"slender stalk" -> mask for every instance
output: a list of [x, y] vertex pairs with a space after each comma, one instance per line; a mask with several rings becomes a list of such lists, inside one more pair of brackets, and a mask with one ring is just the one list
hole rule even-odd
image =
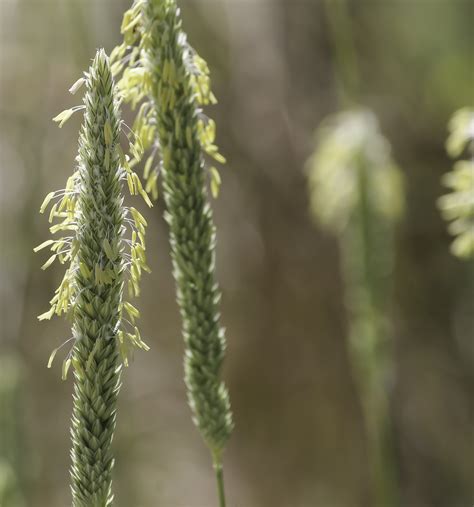
[[358, 189], [359, 199], [353, 224], [355, 238], [347, 231], [348, 238], [341, 240], [344, 252], [346, 271], [345, 275], [347, 296], [352, 311], [351, 334], [351, 356], [367, 431], [370, 466], [373, 485], [375, 505], [395, 506], [399, 504], [395, 458], [393, 427], [390, 415], [390, 397], [388, 389], [393, 368], [393, 347], [387, 319], [391, 282], [390, 277], [383, 272], [392, 270], [393, 233], [391, 224], [380, 219], [372, 208], [370, 187], [371, 183], [367, 171], [367, 162], [361, 159], [358, 169]]
[[216, 456], [214, 458], [213, 466], [215, 471], [217, 486], [218, 495], [219, 503], [219, 507], [226, 507], [225, 491], [224, 484], [224, 475], [222, 463], [220, 457]]
[[340, 83], [339, 90], [341, 102], [350, 104], [359, 96], [360, 80], [357, 56], [354, 44], [351, 21], [348, 12], [348, 8], [345, 0], [325, 0], [325, 12], [335, 50], [336, 68], [336, 72], [339, 76]]

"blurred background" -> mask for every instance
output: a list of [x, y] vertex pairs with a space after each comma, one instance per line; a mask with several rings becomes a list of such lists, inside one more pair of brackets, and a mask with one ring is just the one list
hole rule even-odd
[[[223, 293], [223, 322], [227, 329], [228, 351], [223, 375], [230, 389], [236, 427], [224, 458], [229, 507], [380, 507], [372, 500], [365, 425], [348, 355], [348, 321], [345, 310], [338, 240], [316, 226], [310, 216], [305, 164], [314, 149], [314, 132], [324, 117], [341, 109], [334, 40], [327, 18], [327, 3], [320, 0], [180, 0], [189, 41], [209, 63], [219, 104], [207, 112], [217, 121], [219, 144], [229, 163], [221, 171], [223, 183], [220, 196], [213, 204], [218, 234], [217, 270]], [[439, 178], [453, 166], [444, 149], [447, 121], [457, 108], [474, 105], [474, 3], [470, 0], [346, 0], [360, 76], [359, 101], [375, 112], [406, 180], [406, 214], [396, 230], [392, 315], [395, 380], [390, 394], [401, 507], [470, 507], [474, 501], [474, 320], [473, 263], [454, 258], [449, 251], [450, 240], [435, 201], [444, 191]], [[58, 359], [50, 371], [45, 367], [51, 350], [69, 337], [68, 323], [59, 319], [38, 323], [36, 316], [45, 311], [62, 274], [61, 265], [42, 272], [43, 256], [33, 254], [33, 247], [49, 237], [47, 218], [37, 213], [46, 192], [62, 188], [74, 165], [80, 115], [76, 115], [60, 131], [50, 118], [81, 100], [67, 92], [100, 46], [110, 52], [120, 41], [119, 25], [128, 0], [0, 0], [0, 311], [0, 488], [6, 490], [1, 507], [55, 507], [70, 505], [68, 478], [72, 376], [63, 383]], [[118, 507], [210, 507], [216, 504], [214, 478], [208, 453], [191, 421], [182, 378], [182, 343], [162, 200], [151, 210], [142, 210], [149, 222], [149, 263], [154, 273], [145, 277], [140, 301], [142, 332], [152, 351], [138, 354], [124, 374], [115, 441], [116, 465], [114, 485]]]

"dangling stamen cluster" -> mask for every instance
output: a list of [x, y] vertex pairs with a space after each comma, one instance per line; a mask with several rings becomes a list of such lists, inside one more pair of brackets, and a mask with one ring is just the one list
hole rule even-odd
[[[187, 41], [186, 35], [181, 29], [180, 13], [174, 0], [163, 0], [152, 2], [145, 0], [136, 0], [131, 9], [125, 13], [121, 29], [125, 41], [111, 52], [112, 69], [113, 75], [121, 75], [118, 85], [123, 98], [134, 110], [138, 107], [130, 138], [130, 151], [134, 157], [134, 163], [139, 161], [144, 153], [148, 154], [144, 166], [144, 178], [146, 182], [146, 191], [151, 193], [155, 200], [158, 196], [157, 180], [165, 155], [161, 149], [157, 128], [156, 107], [172, 110], [177, 104], [180, 82], [185, 75], [189, 90], [189, 95], [195, 106], [196, 124], [196, 131], [203, 152], [220, 164], [225, 164], [225, 159], [220, 153], [215, 143], [216, 125], [214, 121], [205, 115], [201, 107], [218, 103], [211, 89], [208, 65]], [[151, 20], [147, 15], [151, 9], [161, 9], [163, 16], [167, 12], [176, 11], [176, 21], [179, 26], [161, 24], [158, 29], [158, 18]], [[210, 165], [206, 165], [210, 182], [211, 193], [214, 197], [218, 196], [221, 180], [218, 170]], [[150, 68], [146, 61], [151, 47], [159, 43], [163, 55], [159, 67]], [[180, 53], [180, 61], [166, 47], [176, 35], [176, 47]], [[158, 74], [162, 83], [161, 88], [153, 90], [153, 81]], [[187, 128], [178, 121], [174, 125], [170, 125], [178, 134], [182, 128]], [[184, 133], [189, 140], [191, 133], [189, 128]], [[158, 33], [161, 28], [164, 33]]]
[[[50, 309], [39, 316], [39, 320], [49, 319], [55, 314], [59, 316], [65, 314], [74, 320], [74, 311], [79, 301], [79, 291], [78, 278], [92, 279], [99, 284], [109, 284], [119, 276], [127, 279], [129, 299], [140, 294], [140, 280], [143, 271], [149, 271], [146, 261], [145, 233], [147, 222], [138, 210], [133, 207], [124, 206], [120, 197], [120, 213], [105, 220], [103, 225], [107, 228], [106, 222], [116, 218], [117, 242], [111, 245], [110, 233], [104, 233], [104, 238], [101, 245], [93, 245], [100, 249], [100, 259], [107, 259], [109, 263], [94, 262], [92, 272], [79, 255], [81, 223], [84, 228], [84, 208], [87, 202], [91, 210], [97, 216], [106, 212], [107, 208], [100, 209], [95, 192], [99, 189], [97, 178], [93, 180], [96, 187], [85, 187], [84, 182], [84, 159], [90, 153], [103, 153], [105, 167], [122, 188], [122, 181], [126, 180], [131, 195], [140, 194], [148, 205], [153, 206], [136, 173], [132, 170], [133, 160], [122, 152], [118, 139], [123, 126], [119, 119], [114, 126], [111, 122], [111, 113], [103, 123], [104, 147], [99, 144], [100, 140], [87, 130], [93, 127], [91, 113], [87, 111], [87, 105], [92, 103], [91, 76], [94, 66], [70, 88], [70, 92], [75, 94], [82, 85], [87, 84], [87, 91], [84, 100], [84, 105], [71, 108], [59, 114], [53, 119], [61, 126], [77, 111], [85, 111], [85, 121], [81, 131], [80, 146], [76, 169], [68, 179], [65, 188], [48, 194], [41, 205], [40, 212], [44, 213], [50, 205], [49, 222], [60, 221], [50, 227], [51, 234], [64, 233], [63, 237], [47, 240], [35, 248], [35, 253], [49, 246], [52, 254], [41, 268], [46, 270], [56, 260], [67, 266], [65, 274], [50, 303]], [[121, 314], [125, 312], [118, 334], [123, 361], [127, 365], [131, 346], [146, 348], [135, 325], [135, 320], [139, 315], [138, 310], [128, 301], [124, 300], [121, 304]], [[72, 348], [63, 364], [64, 374], [71, 364]], [[114, 98], [113, 108], [118, 119], [118, 103]], [[49, 365], [51, 365], [59, 346], [51, 355]], [[112, 74], [108, 86], [113, 87]]]

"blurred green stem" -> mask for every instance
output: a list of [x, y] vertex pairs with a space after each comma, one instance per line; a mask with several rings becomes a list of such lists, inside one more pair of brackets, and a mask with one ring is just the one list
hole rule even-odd
[[[373, 351], [368, 357], [373, 361], [373, 365], [369, 365], [370, 373], [366, 385], [361, 388], [362, 395], [367, 401], [365, 411], [365, 416], [369, 440], [371, 465], [375, 491], [374, 495], [377, 506], [393, 506], [398, 505], [394, 464], [392, 430], [390, 411], [390, 403], [385, 388], [383, 375], [385, 367], [392, 368], [391, 361], [392, 351], [388, 350], [392, 344], [387, 343], [386, 331], [381, 324], [386, 308], [382, 309], [385, 297], [380, 292], [377, 280], [378, 276], [374, 267], [373, 255], [382, 253], [374, 245], [372, 224], [368, 194], [367, 172], [361, 168], [359, 172], [360, 222], [361, 246], [363, 250], [364, 275], [369, 307], [369, 321], [373, 338]], [[383, 244], [381, 248], [386, 248], [388, 244]], [[382, 353], [389, 357], [381, 357]]]
[[350, 353], [353, 370], [363, 412], [364, 422], [366, 429], [370, 471], [373, 490], [373, 501], [375, 506], [394, 507], [399, 505], [395, 464], [393, 430], [390, 414], [390, 403], [387, 391], [387, 378], [392, 368], [392, 347], [386, 322], [387, 302], [390, 288], [377, 263], [390, 255], [392, 232], [389, 228], [382, 230], [371, 210], [369, 199], [368, 176], [364, 162], [360, 160], [358, 169], [359, 201], [355, 220], [343, 239], [343, 250], [347, 298], [352, 313], [350, 327]]
[[219, 507], [226, 507], [225, 492], [224, 485], [224, 481], [223, 468], [221, 458], [214, 458], [214, 462], [213, 464], [216, 476], [217, 485], [219, 502]]
[[345, 104], [351, 104], [358, 98], [360, 81], [357, 57], [355, 49], [351, 24], [347, 6], [344, 0], [325, 0], [325, 11], [333, 42], [335, 49], [336, 69], [339, 79], [339, 91], [341, 102]]
[[[389, 371], [392, 354], [385, 322], [386, 317], [388, 289], [384, 278], [388, 276], [380, 271], [380, 260], [390, 255], [389, 247], [384, 240], [380, 242], [377, 237], [381, 232], [372, 215], [366, 161], [358, 160], [358, 190], [359, 200], [354, 223], [349, 226], [342, 243], [345, 268], [346, 290], [348, 302], [352, 312], [350, 327], [350, 352], [353, 370], [361, 402], [367, 435], [374, 503], [376, 507], [389, 507], [398, 505], [398, 499], [389, 397], [386, 391], [385, 374]], [[345, 0], [325, 0], [325, 10], [335, 50], [336, 70], [339, 80], [339, 91], [341, 103], [347, 108], [358, 102], [360, 91], [360, 75], [348, 7]], [[384, 233], [391, 237], [392, 233], [389, 227]]]

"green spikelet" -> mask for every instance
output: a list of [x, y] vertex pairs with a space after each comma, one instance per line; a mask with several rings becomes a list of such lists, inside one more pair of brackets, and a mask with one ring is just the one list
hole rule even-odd
[[[76, 274], [76, 281], [79, 291], [76, 304], [73, 331], [76, 343], [73, 355], [75, 380], [74, 405], [72, 424], [72, 487], [74, 506], [98, 505], [108, 505], [112, 503], [111, 489], [113, 460], [111, 445], [115, 425], [117, 397], [120, 385], [120, 364], [117, 333], [120, 322], [120, 312], [123, 283], [123, 265], [121, 251], [121, 232], [124, 220], [119, 172], [119, 157], [115, 147], [118, 143], [119, 125], [117, 106], [114, 100], [112, 76], [104, 53], [99, 51], [90, 70], [85, 99], [86, 109], [84, 126], [81, 132], [79, 154], [81, 189], [79, 197], [80, 211], [77, 230], [78, 252], [78, 262], [85, 267]], [[104, 246], [106, 240], [117, 254], [114, 260], [108, 258]]]
[[[202, 149], [198, 131], [198, 115], [190, 73], [185, 64], [186, 48], [183, 43], [184, 36], [181, 30], [181, 23], [175, 3], [170, 1], [149, 1], [144, 8], [145, 32], [150, 35], [145, 47], [146, 64], [151, 76], [151, 91], [157, 113], [159, 139], [163, 155], [164, 192], [168, 210], [166, 217], [170, 226], [174, 265], [174, 273], [177, 282], [178, 300], [182, 311], [185, 341], [187, 346], [185, 364], [187, 385], [189, 390], [189, 400], [195, 414], [196, 422], [213, 452], [221, 452], [230, 434], [230, 411], [227, 392], [218, 379], [225, 348], [224, 333], [219, 324], [218, 304], [220, 295], [214, 280], [215, 232], [210, 207], [206, 200]], [[163, 75], [163, 69], [168, 69], [167, 75]]]
[[[170, 227], [171, 242], [178, 301], [183, 319], [183, 333], [186, 347], [185, 358], [185, 377], [190, 405], [194, 415], [194, 421], [212, 452], [217, 473], [221, 473], [221, 454], [232, 430], [232, 420], [227, 390], [219, 378], [225, 347], [224, 331], [219, 324], [219, 292], [214, 275], [215, 251], [215, 232], [210, 205], [207, 200], [206, 177], [210, 177], [212, 194], [216, 195], [220, 181], [217, 169], [205, 167], [204, 155], [208, 154], [220, 163], [226, 162], [214, 144], [215, 124], [200, 112], [200, 106], [216, 102], [210, 88], [207, 65], [188, 44], [182, 30], [179, 10], [174, 0], [148, 0], [136, 2], [125, 15], [122, 27], [125, 43], [114, 51], [114, 68], [118, 73], [127, 61], [119, 86], [125, 99], [134, 107], [141, 103], [133, 128], [138, 140], [131, 149], [132, 153], [140, 152], [140, 148], [154, 148], [145, 165], [146, 188], [153, 192], [158, 171], [152, 169], [154, 153], [160, 152], [164, 193], [167, 209], [166, 218]], [[124, 59], [128, 44], [134, 45]]]
[[474, 257], [474, 110], [466, 108], [460, 110], [455, 113], [449, 124], [450, 135], [446, 145], [449, 155], [454, 158], [460, 157], [468, 146], [471, 150], [471, 160], [460, 160], [455, 163], [453, 170], [444, 176], [443, 183], [452, 191], [448, 194], [443, 196], [439, 199], [438, 204], [444, 218], [450, 223], [448, 230], [455, 238], [451, 246], [452, 253], [460, 258], [467, 259]]
[[[72, 363], [75, 379], [71, 433], [72, 439], [72, 451], [71, 484], [74, 507], [101, 507], [111, 505], [113, 496], [111, 491], [113, 460], [111, 445], [116, 423], [116, 406], [120, 385], [121, 366], [120, 355], [127, 366], [127, 348], [132, 345], [147, 349], [133, 323], [139, 312], [123, 296], [126, 273], [130, 270], [130, 291], [136, 295], [142, 269], [147, 269], [144, 254], [144, 235], [146, 222], [136, 209], [125, 207], [123, 203], [122, 180], [128, 179], [131, 193], [137, 193], [138, 178], [131, 170], [119, 147], [121, 124], [114, 83], [106, 53], [99, 50], [88, 72], [71, 88], [74, 93], [83, 81], [86, 85], [84, 101], [84, 121], [80, 132], [78, 164], [64, 191], [47, 195], [42, 212], [52, 199], [61, 199], [52, 207], [51, 218], [60, 217], [63, 221], [50, 229], [53, 233], [61, 230], [72, 231], [72, 235], [53, 241], [46, 241], [38, 249], [50, 245], [61, 262], [69, 261], [69, 268], [51, 303], [51, 310], [39, 318], [49, 318], [54, 314], [68, 313], [72, 320], [73, 347], [63, 363], [63, 379]], [[132, 240], [126, 240], [124, 235], [129, 225], [132, 229]], [[54, 120], [63, 122], [70, 116], [66, 111]], [[126, 252], [126, 244], [131, 244], [130, 253]], [[127, 333], [127, 325], [134, 330]]]

